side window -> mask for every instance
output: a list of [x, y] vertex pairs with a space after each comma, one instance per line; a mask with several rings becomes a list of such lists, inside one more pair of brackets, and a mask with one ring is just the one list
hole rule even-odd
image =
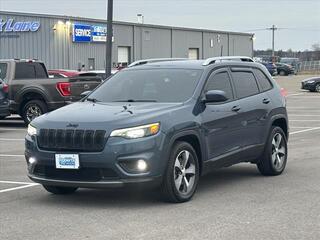
[[228, 73], [226, 72], [221, 72], [219, 73], [215, 73], [217, 74], [212, 73], [209, 78], [207, 83], [206, 90], [206, 91], [213, 90], [221, 90], [225, 92], [229, 100], [232, 99], [233, 99], [233, 94], [232, 90], [231, 81]]
[[36, 73], [35, 66], [33, 64], [25, 63], [16, 63], [15, 75], [15, 79], [32, 79], [36, 78]]
[[262, 91], [266, 91], [271, 89], [272, 88], [272, 84], [271, 83], [267, 77], [261, 70], [257, 69], [255, 69], [255, 74], [256, 74], [259, 85]]
[[236, 71], [234, 72], [232, 72], [232, 76], [234, 83], [235, 89], [237, 93], [237, 97], [240, 98], [242, 98], [257, 94], [259, 93], [258, 85], [252, 72]]
[[48, 78], [44, 65], [45, 64], [39, 63], [35, 63], [34, 66], [35, 64], [36, 74], [36, 78]]

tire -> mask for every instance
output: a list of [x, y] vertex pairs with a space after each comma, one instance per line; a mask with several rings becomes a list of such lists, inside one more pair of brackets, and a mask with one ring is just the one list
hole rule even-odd
[[62, 195], [71, 194], [75, 192], [78, 188], [76, 187], [65, 187], [53, 186], [43, 185], [44, 189], [53, 194]]
[[286, 76], [287, 75], [285, 71], [283, 70], [282, 69], [279, 73], [280, 76]]
[[315, 88], [315, 92], [320, 92], [320, 83], [316, 84]]
[[21, 116], [26, 124], [29, 124], [32, 120], [48, 111], [47, 106], [45, 102], [41, 100], [31, 100], [27, 102], [26, 102], [22, 109]]
[[[273, 176], [280, 175], [284, 170], [286, 166], [287, 160], [288, 151], [287, 144], [287, 140], [286, 136], [281, 128], [276, 126], [273, 126], [269, 135], [263, 155], [260, 160], [257, 164], [258, 169], [262, 175], [269, 176]], [[279, 136], [281, 137], [279, 140]]]
[[[176, 203], [180, 203], [188, 201], [192, 198], [196, 190], [198, 184], [199, 178], [199, 164], [197, 155], [193, 147], [189, 143], [180, 141], [175, 143], [170, 153], [169, 160], [166, 171], [164, 175], [162, 186], [162, 194], [165, 201]], [[188, 160], [185, 166], [183, 166], [186, 158]], [[188, 183], [189, 187], [185, 184]]]

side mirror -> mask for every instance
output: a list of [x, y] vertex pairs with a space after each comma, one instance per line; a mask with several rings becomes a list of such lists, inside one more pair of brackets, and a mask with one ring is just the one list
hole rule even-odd
[[84, 91], [86, 92], [82, 92], [80, 95], [81, 98], [83, 98], [89, 95], [92, 91]]
[[204, 102], [206, 103], [223, 102], [227, 101], [228, 99], [225, 92], [220, 90], [211, 90], [207, 92], [206, 91]]

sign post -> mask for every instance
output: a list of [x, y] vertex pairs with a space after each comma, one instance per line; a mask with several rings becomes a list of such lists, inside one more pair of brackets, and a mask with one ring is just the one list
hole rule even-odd
[[107, 32], [106, 51], [106, 75], [107, 79], [111, 74], [112, 62], [112, 43], [113, 29], [112, 25], [113, 17], [113, 0], [108, 0], [108, 4], [107, 25]]

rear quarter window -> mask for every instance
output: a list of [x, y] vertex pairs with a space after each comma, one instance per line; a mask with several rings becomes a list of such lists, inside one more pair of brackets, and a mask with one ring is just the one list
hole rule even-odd
[[273, 87], [270, 81], [266, 75], [260, 70], [259, 69], [255, 69], [254, 72], [258, 81], [260, 87], [262, 92], [270, 90]]

